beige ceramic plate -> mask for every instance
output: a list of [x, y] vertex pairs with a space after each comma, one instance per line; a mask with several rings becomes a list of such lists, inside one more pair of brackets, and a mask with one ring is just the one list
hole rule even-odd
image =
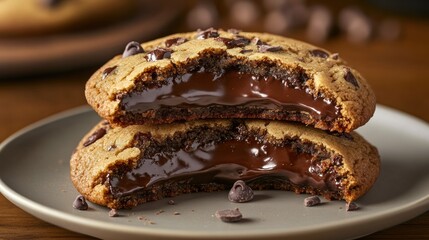
[[[120, 217], [112, 218], [108, 216], [109, 209], [91, 204], [89, 211], [79, 211], [72, 208], [72, 203], [77, 194], [69, 179], [69, 156], [80, 139], [99, 119], [93, 111], [87, 108], [79, 108], [44, 120], [26, 128], [12, 136], [0, 145], [0, 190], [4, 196], [21, 208], [37, 217], [54, 224], [74, 231], [105, 239], [274, 239], [278, 238], [303, 239], [315, 238], [320, 239], [343, 239], [354, 238], [372, 233], [405, 221], [429, 210], [429, 176], [427, 172], [429, 168], [429, 126], [419, 120], [383, 106], [378, 106], [375, 116], [368, 124], [359, 131], [371, 142], [379, 148], [382, 158], [382, 173], [374, 188], [364, 197], [357, 202], [362, 209], [354, 212], [345, 212], [344, 203], [339, 201], [327, 202], [317, 207], [307, 208], [303, 206], [304, 195], [278, 191], [257, 191], [253, 202], [238, 204], [227, 201], [227, 192], [192, 194], [174, 198], [176, 205], [167, 205], [168, 199], [143, 205], [131, 211], [119, 211]], [[232, 224], [224, 223], [212, 216], [217, 209], [236, 208], [240, 209], [244, 216], [244, 221]]]
[[30, 76], [30, 75], [70, 70], [83, 67], [94, 66], [104, 63], [113, 56], [121, 53], [128, 42], [133, 41], [145, 41], [155, 37], [165, 31], [166, 26], [177, 18], [183, 8], [179, 2], [175, 1], [168, 1], [167, 4], [158, 4], [153, 1], [142, 1], [138, 15], [126, 21], [110, 26], [89, 31], [66, 34], [62, 34], [57, 36], [10, 40], [0, 38], [0, 78]]

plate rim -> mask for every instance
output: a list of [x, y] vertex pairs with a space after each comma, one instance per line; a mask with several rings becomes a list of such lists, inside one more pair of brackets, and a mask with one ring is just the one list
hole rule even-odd
[[[303, 227], [285, 230], [280, 229], [268, 230], [264, 229], [246, 230], [234, 230], [225, 235], [225, 232], [209, 232], [202, 230], [198, 231], [178, 230], [174, 230], [162, 228], [145, 228], [120, 224], [105, 222], [68, 213], [52, 208], [46, 206], [20, 194], [7, 185], [0, 175], [0, 192], [4, 197], [23, 210], [38, 218], [55, 225], [74, 231], [90, 235], [92, 231], [82, 231], [76, 227], [83, 226], [88, 227], [94, 231], [101, 231], [132, 234], [136, 236], [140, 236], [145, 235], [149, 237], [178, 238], [189, 238], [210, 239], [218, 237], [236, 238], [245, 237], [248, 239], [286, 237], [298, 237], [303, 233], [320, 232], [329, 231], [338, 227], [334, 222], [308, 227]], [[393, 220], [379, 224], [373, 232], [368, 228], [366, 235], [411, 219], [429, 210], [429, 191], [428, 194], [404, 205], [398, 206], [396, 208], [370, 214], [359, 216], [349, 220], [341, 225], [342, 229], [369, 221], [375, 222], [390, 216], [407, 215], [399, 220]], [[40, 120], [25, 127], [11, 135], [0, 143], [0, 153], [12, 142], [30, 132], [57, 121], [83, 114], [87, 114], [93, 110], [89, 106], [85, 105], [60, 112]], [[423, 120], [404, 112], [382, 105], [377, 104], [377, 110], [383, 114], [389, 114], [395, 122], [408, 121], [413, 121], [413, 128], [424, 128], [425, 130], [416, 132], [429, 141], [429, 135], [424, 135], [425, 132], [429, 133], [429, 124]], [[53, 221], [59, 219], [64, 222]]]

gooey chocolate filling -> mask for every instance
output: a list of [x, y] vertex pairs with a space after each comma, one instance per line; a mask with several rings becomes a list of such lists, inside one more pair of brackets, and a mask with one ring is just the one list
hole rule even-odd
[[337, 192], [341, 187], [333, 165], [326, 167], [319, 157], [305, 151], [294, 149], [290, 145], [283, 146], [261, 141], [254, 137], [249, 137], [245, 139], [239, 138], [231, 139], [218, 142], [212, 141], [206, 143], [196, 140], [177, 149], [171, 149], [167, 151], [154, 151], [154, 154], [142, 158], [138, 167], [120, 174], [110, 174], [108, 178], [111, 193], [115, 196], [126, 196], [140, 190], [144, 190], [152, 186], [170, 181], [185, 181], [191, 184], [200, 184], [217, 183], [231, 185], [238, 180], [243, 180], [249, 183], [261, 181], [273, 181], [287, 182], [298, 187], [316, 189], [321, 192]]
[[270, 110], [288, 111], [302, 113], [307, 113], [315, 119], [320, 120], [329, 120], [336, 119], [339, 113], [339, 109], [334, 102], [328, 99], [314, 96], [305, 89], [290, 84], [295, 79], [278, 79], [272, 76], [259, 76], [234, 70], [226, 70], [220, 73], [216, 73], [201, 71], [194, 72], [167, 78], [156, 86], [146, 88], [146, 89], [126, 95], [122, 99], [122, 105], [124, 110], [136, 113], [143, 113], [150, 110], [158, 110], [165, 107], [194, 108], [210, 106], [218, 106], [231, 107], [238, 106]]

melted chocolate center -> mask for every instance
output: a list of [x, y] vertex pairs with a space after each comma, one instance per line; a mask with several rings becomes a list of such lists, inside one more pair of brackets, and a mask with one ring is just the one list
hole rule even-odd
[[256, 107], [269, 110], [275, 110], [299, 112], [304, 112], [308, 113], [316, 119], [334, 119], [338, 117], [339, 110], [332, 101], [326, 99], [315, 97], [311, 94], [307, 93], [305, 89], [300, 89], [288, 86], [287, 80], [281, 80], [270, 76], [268, 77], [257, 76], [247, 73], [230, 70], [219, 74], [208, 72], [200, 72], [190, 73], [166, 79], [161, 86], [146, 89], [141, 92], [135, 92], [125, 96], [122, 100], [122, 104], [125, 110], [133, 112], [145, 112], [149, 110], [155, 110], [165, 107], [179, 107], [186, 108], [210, 106], [214, 105]]
[[228, 140], [223, 142], [203, 144], [196, 141], [183, 149], [155, 153], [153, 156], [141, 159], [140, 166], [120, 176], [110, 174], [108, 178], [111, 188], [111, 192], [115, 195], [127, 195], [139, 190], [171, 180], [184, 180], [196, 184], [202, 184], [215, 182], [232, 185], [236, 180], [242, 180], [249, 182], [270, 178], [285, 180], [299, 186], [310, 186], [318, 189], [330, 191], [338, 190], [339, 186], [335, 179], [335, 172], [332, 167], [322, 173], [321, 170], [320, 161], [312, 161], [313, 157], [307, 153], [298, 153], [287, 146], [280, 147], [272, 144], [259, 142], [253, 138], [245, 140]]

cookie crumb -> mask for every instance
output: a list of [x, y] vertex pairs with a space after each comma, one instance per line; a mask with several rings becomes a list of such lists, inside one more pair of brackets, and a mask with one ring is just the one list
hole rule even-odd
[[173, 199], [169, 199], [171, 200], [168, 200], [167, 204], [171, 205], [175, 205], [175, 201]]
[[119, 215], [116, 209], [111, 209], [108, 214], [110, 218], [111, 217], [118, 217]]
[[138, 220], [143, 221], [144, 225], [150, 224], [151, 225], [155, 224], [155, 222], [154, 222], [148, 218], [147, 218], [144, 216], [140, 216], [139, 215]]
[[174, 212], [173, 215], [180, 215], [180, 212]]
[[158, 215], [166, 211], [162, 210], [160, 210], [158, 211], [154, 214]]
[[355, 211], [359, 209], [359, 206], [354, 202], [348, 202], [350, 203], [346, 203], [346, 211]]

